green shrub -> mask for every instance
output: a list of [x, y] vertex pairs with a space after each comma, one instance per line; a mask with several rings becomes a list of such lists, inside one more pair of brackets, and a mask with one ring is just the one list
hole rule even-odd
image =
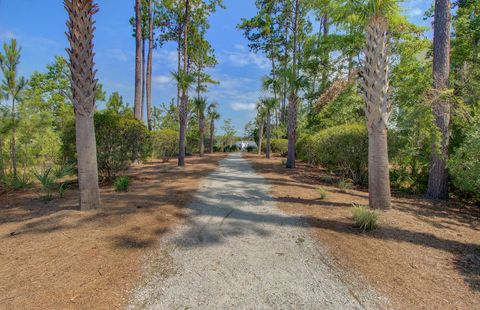
[[221, 152], [222, 150], [220, 146], [214, 145], [213, 148], [213, 152]]
[[116, 178], [114, 183], [114, 187], [116, 191], [128, 191], [128, 189], [130, 185], [130, 178], [127, 176], [121, 176]]
[[320, 199], [323, 200], [328, 197], [329, 192], [324, 188], [322, 187], [321, 186], [318, 190], [319, 196], [320, 194]]
[[454, 186], [459, 190], [467, 194], [472, 195], [475, 199], [480, 199], [480, 126], [477, 125], [477, 128], [472, 128], [468, 134], [463, 144], [455, 150], [449, 161], [448, 167]]
[[153, 154], [155, 158], [159, 158], [166, 162], [168, 161], [178, 153], [179, 135], [178, 131], [173, 130], [169, 129], [163, 129], [165, 130], [160, 130], [152, 133], [152, 142]]
[[35, 171], [34, 174], [36, 178], [40, 183], [42, 187], [42, 191], [44, 192], [46, 200], [50, 200], [52, 197], [52, 189], [53, 191], [55, 185], [56, 179], [52, 170], [52, 168], [47, 168], [45, 169], [44, 169], [39, 172]]
[[355, 224], [355, 226], [365, 231], [366, 230], [372, 230], [376, 228], [378, 219], [378, 214], [374, 211], [370, 209], [366, 206], [358, 206], [354, 205], [352, 208], [352, 213]]
[[337, 186], [340, 190], [340, 191], [345, 193], [349, 191], [348, 190], [352, 188], [352, 184], [347, 180], [342, 178], [337, 182]]
[[313, 164], [319, 164], [331, 171], [335, 171], [340, 173], [345, 177], [349, 177], [356, 183], [365, 183], [367, 179], [368, 151], [368, 138], [366, 126], [363, 124], [353, 124], [351, 125], [344, 125], [333, 127], [323, 130], [312, 136], [305, 135], [300, 137], [297, 147], [299, 157]]
[[288, 140], [286, 139], [272, 139], [271, 142], [271, 150], [273, 153], [277, 153], [281, 155], [282, 156], [287, 156], [288, 150]]
[[6, 188], [15, 189], [22, 189], [27, 187], [31, 185], [31, 177], [29, 174], [25, 173], [26, 174], [19, 175], [15, 178], [12, 174], [5, 174], [1, 175], [1, 182]]
[[247, 152], [253, 152], [257, 151], [257, 147], [249, 145], [248, 147], [247, 145], [247, 149], [246, 147]]
[[[99, 174], [104, 178], [111, 179], [119, 172], [128, 169], [131, 163], [138, 160], [145, 160], [151, 153], [151, 137], [149, 131], [143, 123], [128, 116], [124, 116], [116, 114], [111, 111], [96, 112], [94, 117], [97, 149], [97, 158]], [[64, 158], [69, 162], [76, 162], [75, 139], [75, 123], [70, 123], [63, 137], [63, 148]]]

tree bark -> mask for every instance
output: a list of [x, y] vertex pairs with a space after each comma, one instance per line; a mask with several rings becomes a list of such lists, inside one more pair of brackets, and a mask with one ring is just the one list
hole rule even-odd
[[134, 115], [136, 119], [141, 120], [141, 92], [142, 58], [142, 39], [141, 16], [141, 0], [136, 0], [135, 9], [136, 28], [135, 37], [136, 46], [135, 69], [135, 87], [134, 110]]
[[[184, 86], [182, 90], [182, 95], [179, 112], [180, 125], [179, 140], [179, 145], [178, 166], [185, 166], [185, 138], [187, 122], [188, 91], [188, 86]], [[189, 0], [186, 0], [185, 5], [185, 20], [184, 31], [183, 54], [183, 77], [185, 80], [188, 73], [188, 68], [187, 70], [188, 62], [187, 54], [188, 46], [188, 38], [189, 16]]]
[[93, 37], [94, 25], [93, 16], [98, 10], [98, 6], [94, 4], [92, 0], [65, 0], [64, 4], [69, 16], [69, 20], [67, 23], [68, 31], [67, 36], [70, 43], [70, 47], [67, 51], [70, 60], [69, 65], [71, 76], [71, 80], [72, 100], [76, 117], [76, 142], [78, 177], [80, 196], [80, 206], [81, 210], [86, 210], [95, 209], [100, 207], [100, 196], [98, 184], [97, 155], [94, 122], [93, 116], [95, 111], [95, 98], [97, 87], [97, 81], [95, 78], [93, 45]]
[[368, 173], [369, 195], [369, 203], [371, 208], [387, 210], [391, 208], [391, 199], [389, 173], [388, 151], [387, 138], [387, 127], [389, 115], [389, 103], [388, 98], [389, 86], [388, 77], [389, 73], [388, 58], [388, 20], [380, 16], [376, 16], [371, 19], [366, 29], [366, 38], [365, 42], [361, 84], [365, 99], [365, 113], [367, 117], [368, 141]]
[[267, 112], [266, 121], [266, 143], [265, 154], [267, 159], [270, 159], [271, 145], [270, 147], [271, 139], [271, 112], [269, 111]]
[[214, 129], [215, 131], [214, 124], [214, 120], [212, 117], [210, 125], [210, 137], [209, 152], [212, 153], [213, 153], [214, 136]]
[[260, 124], [259, 133], [258, 132], [259, 137], [258, 154], [259, 155], [261, 155], [261, 153], [263, 137], [264, 124], [263, 119]]
[[448, 159], [448, 149], [450, 130], [450, 103], [440, 95], [449, 88], [450, 60], [450, 0], [435, 0], [433, 51], [433, 88], [437, 98], [432, 107], [435, 123], [441, 134], [440, 150], [433, 150], [430, 162], [430, 168], [428, 181], [427, 196], [432, 199], [439, 199], [446, 200], [448, 197], [448, 173], [446, 168], [446, 164]]
[[200, 138], [199, 149], [200, 157], [203, 157], [204, 153], [204, 148], [205, 130], [205, 120], [203, 115], [200, 115], [199, 118], [199, 132]]
[[[297, 93], [297, 85], [290, 85], [291, 89], [289, 97], [288, 128], [288, 152], [287, 157], [286, 168], [293, 169], [295, 168], [295, 148], [296, 138], [297, 116], [297, 104], [298, 100]], [[296, 83], [297, 70], [296, 66], [297, 56], [298, 26], [299, 6], [298, 0], [295, 0], [295, 12], [293, 32], [294, 40], [293, 45], [292, 68], [292, 79], [291, 83]]]
[[78, 177], [80, 196], [80, 206], [81, 210], [88, 210], [95, 209], [100, 207], [100, 196], [98, 184], [97, 156], [95, 132], [93, 115], [88, 115], [86, 116], [77, 114], [76, 119], [76, 144], [78, 167]]
[[15, 110], [15, 98], [12, 98], [12, 111], [11, 109], [12, 117], [12, 129], [11, 150], [12, 168], [13, 178], [17, 180], [17, 162], [16, 141], [16, 131]]
[[147, 106], [147, 124], [150, 131], [152, 130], [152, 76], [153, 66], [152, 62], [153, 50], [153, 21], [152, 10], [153, 0], [149, 0], [149, 40], [148, 53], [147, 76], [147, 88], [146, 92]]
[[144, 120], [145, 110], [145, 104], [146, 84], [146, 56], [145, 47], [146, 43], [144, 38], [142, 41], [142, 86], [141, 105], [141, 118], [139, 118], [143, 121]]
[[370, 208], [387, 210], [391, 208], [391, 196], [389, 174], [388, 147], [387, 142], [387, 129], [381, 125], [376, 127], [368, 127], [368, 134], [369, 147], [368, 158], [368, 179], [369, 201]]

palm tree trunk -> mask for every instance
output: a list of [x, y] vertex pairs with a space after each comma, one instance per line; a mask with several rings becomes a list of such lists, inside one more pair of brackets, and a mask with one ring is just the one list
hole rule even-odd
[[16, 141], [16, 134], [15, 105], [15, 98], [12, 98], [12, 133], [11, 148], [12, 168], [13, 178], [17, 180], [17, 162]]
[[204, 148], [205, 130], [205, 120], [203, 115], [200, 115], [199, 120], [199, 132], [200, 138], [199, 149], [200, 157], [203, 157], [204, 153]]
[[442, 98], [441, 93], [449, 88], [450, 59], [450, 0], [436, 0], [435, 5], [434, 29], [433, 48], [433, 88], [438, 97], [432, 108], [435, 120], [435, 123], [441, 134], [440, 153], [434, 150], [431, 157], [427, 193], [427, 197], [434, 199], [448, 199], [448, 175], [446, 165], [448, 158], [448, 154], [450, 115], [450, 104], [447, 99]]
[[370, 207], [377, 209], [383, 209], [387, 210], [391, 208], [391, 199], [389, 173], [388, 151], [387, 138], [387, 126], [389, 114], [388, 89], [389, 89], [388, 78], [389, 71], [388, 64], [388, 53], [387, 40], [388, 22], [386, 18], [377, 16], [372, 18], [366, 29], [366, 43], [364, 49], [364, 64], [362, 72], [362, 86], [366, 103], [365, 111], [367, 118], [368, 138], [369, 142], [368, 147], [368, 171], [369, 199]]
[[147, 124], [150, 131], [152, 130], [152, 75], [153, 63], [152, 65], [153, 43], [153, 31], [152, 0], [149, 0], [149, 38], [148, 53], [147, 76], [147, 87], [146, 91], [147, 109]]
[[265, 150], [266, 158], [269, 159], [270, 159], [271, 146], [270, 147], [271, 141], [271, 113], [272, 112], [268, 111], [266, 117], [266, 146]]
[[387, 129], [383, 126], [377, 126], [381, 128], [376, 128], [368, 127], [368, 134], [369, 147], [368, 158], [368, 179], [369, 201], [370, 207], [376, 209], [390, 209], [391, 194], [390, 193], [389, 166], [388, 156], [387, 133]]
[[97, 155], [94, 122], [93, 116], [95, 109], [95, 97], [97, 86], [97, 80], [95, 79], [93, 43], [93, 35], [94, 27], [93, 16], [98, 10], [97, 5], [93, 4], [93, 0], [65, 0], [64, 4], [69, 16], [67, 37], [70, 43], [70, 49], [66, 49], [70, 59], [69, 65], [71, 73], [72, 100], [74, 105], [76, 118], [76, 142], [78, 177], [80, 196], [80, 206], [81, 210], [86, 210], [95, 209], [100, 207], [100, 196], [98, 182]]
[[262, 155], [261, 154], [262, 145], [264, 125], [263, 119], [260, 124], [259, 133], [258, 132], [259, 137], [258, 154], [258, 155]]
[[[291, 92], [289, 96], [288, 131], [288, 151], [287, 158], [286, 167], [291, 169], [295, 168], [295, 152], [297, 117], [297, 104], [298, 100], [297, 95], [297, 85], [291, 85]], [[293, 47], [292, 70], [292, 79], [291, 83], [296, 83], [296, 69], [297, 71], [296, 65], [298, 33], [298, 27], [299, 5], [298, 0], [295, 0], [295, 13], [293, 33], [294, 38]]]
[[142, 39], [141, 16], [141, 0], [136, 0], [135, 8], [136, 28], [135, 38], [136, 46], [135, 69], [135, 83], [134, 114], [136, 119], [141, 120], [141, 91], [142, 69]]
[[[182, 90], [182, 95], [180, 107], [179, 111], [180, 117], [180, 130], [178, 166], [185, 166], [185, 138], [187, 122], [188, 91], [188, 86], [184, 86]], [[184, 74], [183, 78], [186, 79], [187, 73], [188, 60], [187, 56], [188, 44], [188, 38], [189, 16], [189, 0], [186, 0], [185, 7], [185, 22], [184, 31], [183, 54], [183, 70]]]

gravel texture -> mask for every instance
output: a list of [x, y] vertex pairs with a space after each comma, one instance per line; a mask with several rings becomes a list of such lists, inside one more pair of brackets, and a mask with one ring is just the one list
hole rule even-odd
[[152, 263], [157, 257], [148, 257], [145, 265], [161, 266], [157, 268], [146, 268], [144, 280], [134, 293], [128, 309], [373, 309], [386, 308], [386, 301], [358, 277], [341, 270], [329, 257], [327, 251], [313, 241], [309, 234], [307, 225], [298, 217], [287, 216], [275, 206], [275, 200], [269, 193], [269, 185], [264, 178], [253, 170], [248, 161], [239, 154], [233, 154], [220, 162], [220, 166], [202, 184], [194, 199], [188, 206], [190, 214], [185, 224], [174, 231], [162, 240], [162, 248], [169, 253], [161, 255], [163, 261], [167, 255], [171, 265]]

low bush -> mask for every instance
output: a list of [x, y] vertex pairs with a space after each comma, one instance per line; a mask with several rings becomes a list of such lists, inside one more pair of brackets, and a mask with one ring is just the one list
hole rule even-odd
[[31, 176], [28, 174], [23, 174], [16, 177], [13, 176], [13, 174], [5, 174], [1, 175], [1, 182], [6, 188], [13, 189], [22, 189], [26, 188], [31, 185]]
[[153, 157], [161, 159], [165, 162], [167, 162], [172, 158], [178, 153], [179, 135], [177, 131], [169, 129], [162, 130], [156, 131], [152, 133], [152, 139]]
[[355, 226], [365, 231], [368, 230], [372, 230], [376, 228], [377, 227], [378, 215], [376, 212], [370, 209], [366, 206], [360, 206], [354, 205], [352, 208], [352, 213], [355, 224]]
[[[145, 160], [150, 156], [152, 147], [150, 134], [144, 123], [128, 116], [123, 116], [107, 110], [95, 113], [94, 117], [97, 149], [97, 156], [98, 168], [100, 176], [107, 179], [113, 178], [118, 172], [126, 170], [132, 162], [139, 160]], [[72, 121], [68, 126], [63, 137], [63, 151], [65, 160], [69, 162], [76, 162], [75, 137], [75, 125]]]
[[472, 128], [468, 133], [464, 143], [459, 147], [455, 151], [451, 157], [448, 164], [449, 171], [454, 185], [458, 190], [476, 199], [480, 199], [480, 126], [476, 126], [479, 128]]
[[277, 153], [281, 155], [282, 156], [287, 156], [288, 150], [288, 140], [286, 139], [272, 139], [271, 142], [271, 150], [273, 153]]
[[247, 149], [246, 147], [247, 152], [253, 152], [257, 151], [257, 147], [249, 145], [248, 147], [247, 145]]
[[345, 177], [351, 178], [356, 183], [365, 183], [367, 179], [368, 151], [368, 136], [365, 124], [353, 124], [351, 125], [344, 125], [333, 127], [323, 130], [312, 136], [305, 135], [300, 137], [296, 147], [299, 154], [299, 158], [303, 159], [313, 164], [319, 164], [323, 166], [328, 170], [337, 172], [341, 174]]
[[319, 196], [320, 194], [320, 199], [323, 200], [328, 197], [329, 192], [324, 188], [322, 187], [321, 186], [318, 190]]
[[128, 189], [130, 185], [130, 178], [127, 176], [121, 176], [116, 178], [114, 183], [114, 187], [116, 191], [128, 191]]
[[42, 187], [42, 191], [45, 195], [45, 199], [50, 200], [52, 197], [52, 192], [54, 188], [56, 180], [56, 179], [52, 170], [52, 168], [47, 168], [40, 171], [39, 172], [35, 171], [34, 174], [37, 180], [38, 180]]
[[345, 193], [349, 191], [348, 190], [352, 188], [352, 184], [347, 180], [342, 178], [337, 182], [337, 186], [341, 192]]
[[213, 152], [221, 152], [222, 150], [223, 149], [219, 146], [215, 145], [213, 147]]

